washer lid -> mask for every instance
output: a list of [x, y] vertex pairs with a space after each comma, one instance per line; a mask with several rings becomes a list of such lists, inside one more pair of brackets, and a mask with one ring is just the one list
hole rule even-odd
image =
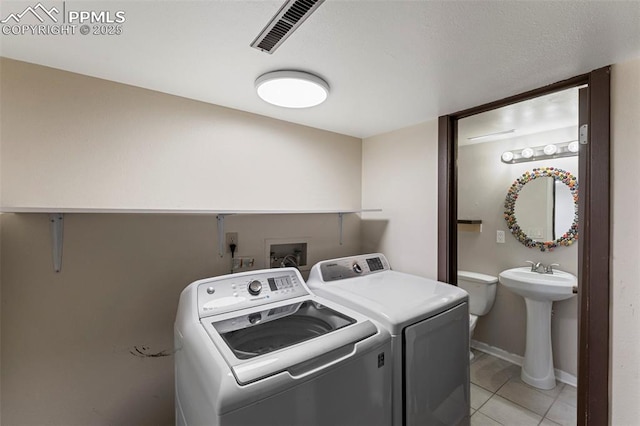
[[394, 335], [399, 335], [404, 327], [443, 311], [462, 302], [466, 301], [468, 297], [465, 291], [455, 286], [429, 279], [394, 271], [386, 270], [378, 273], [328, 282], [324, 282], [310, 278], [307, 283], [314, 293], [363, 313], [369, 317], [380, 322]]
[[[224, 319], [215, 321], [216, 317], [203, 318], [201, 322], [213, 342], [226, 361], [239, 384], [244, 385], [280, 373], [285, 373], [295, 378], [303, 376], [319, 367], [317, 363], [321, 361], [322, 366], [350, 356], [356, 352], [356, 344], [376, 335], [376, 341], [380, 338], [389, 338], [387, 332], [379, 329], [374, 323], [359, 313], [343, 308], [332, 302], [313, 297], [305, 300], [298, 298], [295, 303], [287, 305], [277, 305], [261, 311], [244, 310], [241, 315], [223, 314]], [[337, 310], [349, 311], [344, 313]]]
[[305, 301], [249, 314], [212, 323], [213, 326], [238, 359], [248, 359], [294, 345], [326, 334], [355, 323], [356, 320], [311, 300]]

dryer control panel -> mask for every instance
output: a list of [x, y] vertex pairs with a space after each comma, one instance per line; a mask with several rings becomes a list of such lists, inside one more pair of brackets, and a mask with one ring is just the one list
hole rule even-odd
[[278, 268], [216, 277], [200, 281], [197, 288], [198, 308], [200, 318], [238, 310], [297, 297], [308, 295], [309, 293], [298, 271], [292, 268]]
[[320, 262], [313, 267], [309, 279], [316, 278], [319, 274], [322, 281], [328, 282], [368, 275], [388, 270], [390, 269], [388, 262], [384, 255], [378, 253], [373, 254], [349, 257]]

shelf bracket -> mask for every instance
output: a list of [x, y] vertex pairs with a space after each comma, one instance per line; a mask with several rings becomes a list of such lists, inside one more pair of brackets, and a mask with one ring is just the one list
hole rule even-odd
[[343, 245], [343, 219], [344, 213], [338, 213], [339, 231], [339, 244], [342, 245]]
[[217, 218], [218, 250], [219, 257], [224, 257], [225, 251], [225, 241], [224, 226], [224, 222], [225, 214], [219, 214], [215, 217]]
[[51, 213], [49, 215], [52, 243], [52, 254], [54, 270], [57, 274], [61, 271], [63, 247], [63, 236], [64, 214], [60, 213]]

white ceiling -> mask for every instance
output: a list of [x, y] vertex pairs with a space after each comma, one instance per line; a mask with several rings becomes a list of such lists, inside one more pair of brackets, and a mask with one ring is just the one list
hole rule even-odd
[[[640, 57], [640, 1], [350, 1], [328, 0], [271, 56], [248, 46], [285, 1], [209, 1], [66, 1], [66, 9], [126, 11], [122, 36], [0, 36], [0, 55], [16, 59], [142, 87], [358, 137], [366, 137], [401, 128], [578, 75], [606, 65]], [[290, 110], [268, 105], [255, 95], [254, 82], [262, 73], [282, 69], [306, 70], [318, 74], [332, 86], [328, 101], [314, 109]], [[22, 10], [37, 1], [1, 1], [0, 17]], [[43, 0], [45, 6], [63, 3]]]
[[[579, 102], [578, 87], [568, 89], [538, 97], [464, 118], [458, 121], [458, 145], [461, 146], [512, 138], [545, 132], [558, 129], [574, 128], [577, 135], [579, 113], [578, 108]], [[513, 130], [513, 132], [500, 134], [500, 133]], [[478, 137], [482, 139], [469, 139]]]

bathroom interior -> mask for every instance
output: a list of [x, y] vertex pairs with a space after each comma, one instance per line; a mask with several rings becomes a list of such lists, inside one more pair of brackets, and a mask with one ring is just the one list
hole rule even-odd
[[[553, 303], [550, 315], [551, 347], [555, 377], [552, 385], [522, 379], [527, 336], [527, 308], [524, 297], [506, 287], [499, 277], [504, 270], [523, 267], [544, 279], [552, 275], [554, 279], [564, 272], [574, 279], [578, 274], [578, 245], [573, 234], [577, 224], [578, 152], [578, 88], [571, 88], [465, 118], [458, 123], [458, 284], [470, 291], [472, 322], [471, 399], [472, 424], [574, 424], [576, 420], [578, 305], [573, 288]], [[542, 356], [531, 348], [531, 358]], [[474, 307], [474, 297], [483, 299]]]

